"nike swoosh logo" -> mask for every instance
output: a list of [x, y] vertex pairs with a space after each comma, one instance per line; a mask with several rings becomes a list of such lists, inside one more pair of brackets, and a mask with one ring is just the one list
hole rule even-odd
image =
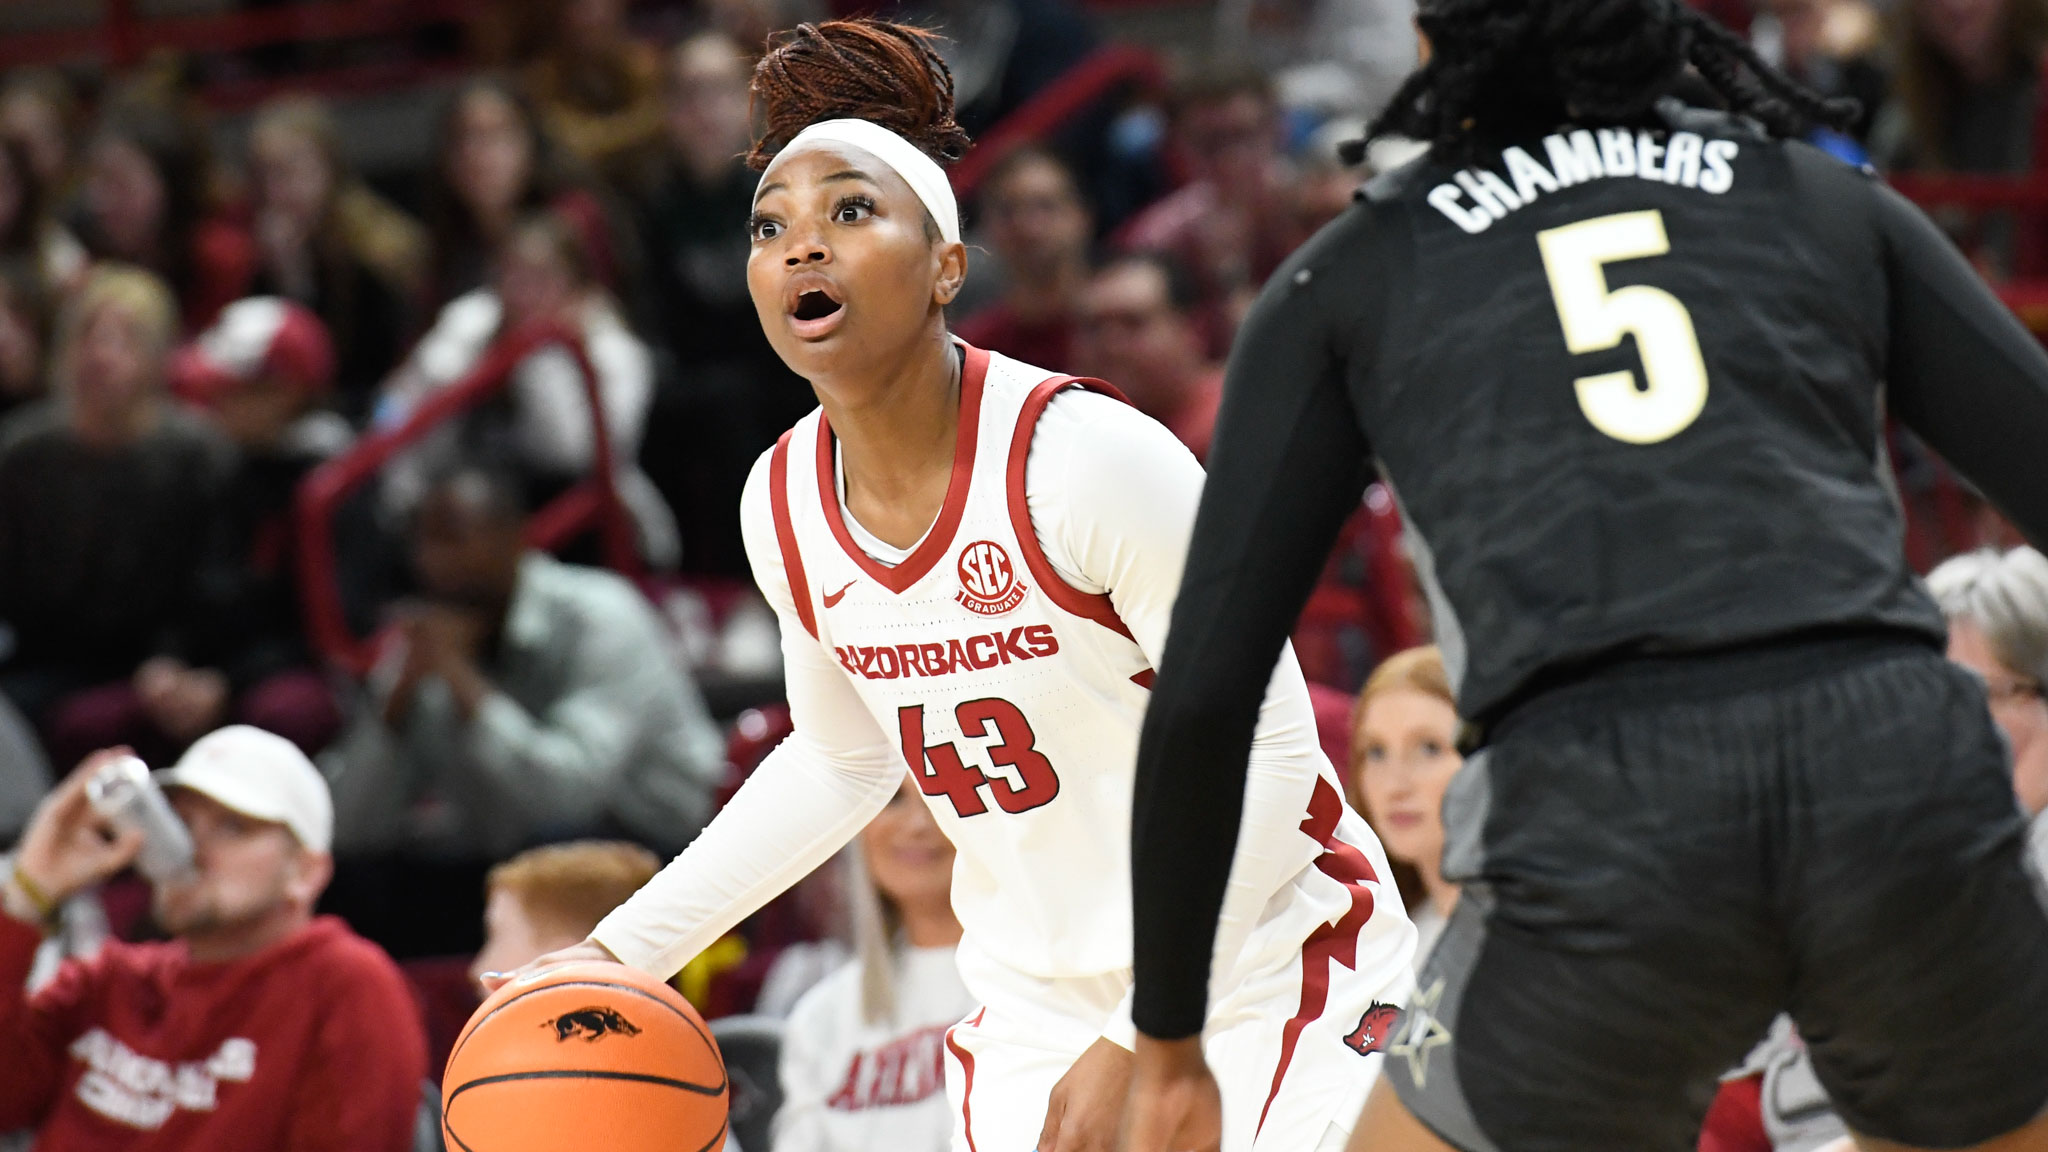
[[823, 606], [828, 609], [834, 607], [843, 599], [845, 594], [859, 581], [855, 580], [850, 582], [837, 591], [825, 594], [823, 598]]

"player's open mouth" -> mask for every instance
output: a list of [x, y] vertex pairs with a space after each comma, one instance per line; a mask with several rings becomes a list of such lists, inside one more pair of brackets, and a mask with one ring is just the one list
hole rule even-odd
[[822, 290], [813, 290], [800, 294], [794, 314], [795, 318], [801, 321], [819, 320], [836, 312], [842, 307], [840, 302], [833, 299]]
[[821, 339], [835, 329], [844, 318], [845, 304], [822, 276], [808, 275], [792, 285], [787, 310], [792, 330], [802, 339]]

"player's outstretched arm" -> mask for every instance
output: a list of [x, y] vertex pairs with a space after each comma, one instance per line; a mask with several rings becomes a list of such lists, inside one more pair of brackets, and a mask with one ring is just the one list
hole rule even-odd
[[1356, 356], [1378, 311], [1373, 299], [1380, 269], [1360, 242], [1372, 209], [1354, 207], [1277, 271], [1247, 319], [1233, 350], [1210, 468], [1140, 745], [1133, 814], [1134, 1022], [1139, 1030], [1161, 1040], [1199, 1035], [1205, 1022], [1210, 959], [1242, 816], [1249, 749], [1275, 662], [1344, 518], [1355, 509], [1369, 473], [1367, 447], [1345, 389], [1344, 366]]
[[1875, 188], [1890, 289], [1888, 391], [1892, 410], [1987, 496], [2037, 548], [2048, 548], [2048, 476], [2042, 464], [2048, 457], [2048, 354], [1996, 296], [1948, 238], [1921, 212], [1889, 189]]
[[773, 533], [765, 456], [748, 483], [741, 507], [743, 533], [756, 580], [779, 620], [793, 734], [765, 758], [740, 790], [691, 845], [631, 899], [607, 916], [569, 959], [597, 958], [580, 949], [599, 948], [628, 965], [665, 980], [745, 917], [829, 859], [883, 807], [899, 787], [905, 768], [896, 748], [878, 728], [843, 671], [798, 619]]

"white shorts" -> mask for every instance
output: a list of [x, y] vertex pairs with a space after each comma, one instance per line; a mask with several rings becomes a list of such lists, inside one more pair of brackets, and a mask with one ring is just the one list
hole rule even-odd
[[[1393, 1029], [1394, 1009], [1411, 994], [1414, 929], [1399, 911], [1399, 898], [1390, 882], [1383, 888], [1395, 914], [1374, 916], [1356, 936], [1356, 949], [1293, 945], [1265, 955], [1212, 1001], [1203, 1047], [1223, 1097], [1224, 1152], [1341, 1152], [1379, 1070]], [[1045, 979], [1010, 970], [963, 940], [959, 955], [963, 980], [983, 1006], [947, 1033], [947, 1091], [955, 1112], [952, 1152], [1033, 1152], [1054, 1086], [1079, 1056], [1096, 1041], [1131, 984], [1128, 971], [1093, 977]]]

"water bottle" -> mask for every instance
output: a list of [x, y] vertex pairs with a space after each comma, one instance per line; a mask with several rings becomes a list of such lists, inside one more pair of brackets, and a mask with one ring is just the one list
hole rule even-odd
[[102, 816], [119, 827], [139, 827], [143, 833], [143, 845], [135, 861], [136, 870], [153, 883], [162, 884], [187, 878], [193, 873], [195, 849], [189, 832], [170, 805], [142, 759], [126, 755], [103, 766], [88, 780], [86, 790], [89, 804]]

